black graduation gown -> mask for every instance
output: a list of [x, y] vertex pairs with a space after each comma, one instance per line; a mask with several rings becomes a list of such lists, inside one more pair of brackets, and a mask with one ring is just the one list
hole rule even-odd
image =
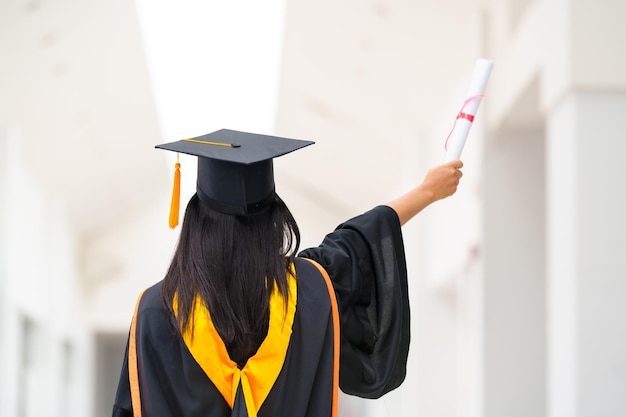
[[362, 215], [345, 222], [323, 240], [320, 246], [302, 251], [299, 255], [317, 261], [328, 273], [332, 279], [341, 317], [341, 343], [340, 386], [343, 392], [366, 398], [378, 398], [399, 386], [405, 378], [410, 338], [410, 315], [405, 254], [399, 220], [394, 210], [387, 206], [379, 206]]
[[[298, 256], [316, 260], [330, 275], [339, 306], [341, 334], [340, 385], [343, 392], [368, 398], [377, 398], [400, 385], [405, 376], [409, 339], [409, 311], [404, 250], [397, 214], [389, 207], [380, 206], [341, 225], [324, 239], [320, 246], [303, 251]], [[246, 405], [237, 399], [231, 407], [192, 354], [179, 333], [173, 332], [160, 302], [160, 283], [145, 292], [138, 307], [136, 333], [138, 375], [143, 417], [201, 417], [247, 416]], [[331, 416], [335, 396], [333, 384], [334, 332], [331, 302], [325, 281], [314, 265], [302, 259], [296, 259], [297, 301], [290, 338], [282, 367], [258, 410], [258, 416]], [[113, 410], [113, 417], [133, 416], [128, 371], [128, 351], [127, 347]], [[235, 397], [241, 399], [241, 384]]]

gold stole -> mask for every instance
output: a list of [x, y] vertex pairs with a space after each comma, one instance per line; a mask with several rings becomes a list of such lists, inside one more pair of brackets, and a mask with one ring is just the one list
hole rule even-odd
[[[273, 386], [283, 366], [290, 340], [297, 302], [297, 286], [295, 278], [288, 273], [287, 277], [289, 290], [288, 304], [286, 310], [283, 298], [275, 287], [270, 297], [270, 316], [267, 336], [254, 356], [250, 357], [242, 370], [230, 358], [225, 345], [214, 326], [208, 310], [198, 295], [195, 301], [193, 312], [194, 324], [181, 336], [193, 357], [220, 392], [232, 409], [239, 384], [241, 385], [249, 417], [256, 417], [257, 413]], [[293, 264], [290, 273], [295, 274]], [[176, 313], [176, 300], [174, 300], [174, 310]]]

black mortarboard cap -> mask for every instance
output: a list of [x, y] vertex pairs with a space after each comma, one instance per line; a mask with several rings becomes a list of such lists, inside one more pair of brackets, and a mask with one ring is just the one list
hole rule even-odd
[[155, 146], [157, 148], [198, 156], [197, 193], [200, 200], [218, 212], [235, 215], [245, 215], [257, 212], [268, 206], [274, 199], [275, 189], [272, 159], [315, 143], [311, 141], [300, 140], [223, 129], [212, 133]]

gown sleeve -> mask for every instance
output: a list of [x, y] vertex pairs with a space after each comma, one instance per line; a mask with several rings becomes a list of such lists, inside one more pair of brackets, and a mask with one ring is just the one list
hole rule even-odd
[[325, 268], [332, 280], [339, 307], [341, 324], [340, 387], [345, 393], [366, 398], [377, 398], [398, 387], [405, 379], [410, 335], [410, 317], [405, 256], [400, 224], [396, 213], [389, 206], [379, 206], [338, 226], [336, 230], [327, 236], [319, 246], [302, 251], [299, 255], [316, 261]]

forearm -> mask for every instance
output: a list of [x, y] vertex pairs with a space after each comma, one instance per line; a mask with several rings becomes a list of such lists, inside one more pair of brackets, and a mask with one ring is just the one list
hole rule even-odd
[[395, 211], [398, 216], [401, 226], [405, 224], [416, 215], [429, 205], [435, 201], [433, 192], [421, 185], [388, 203], [387, 205]]

